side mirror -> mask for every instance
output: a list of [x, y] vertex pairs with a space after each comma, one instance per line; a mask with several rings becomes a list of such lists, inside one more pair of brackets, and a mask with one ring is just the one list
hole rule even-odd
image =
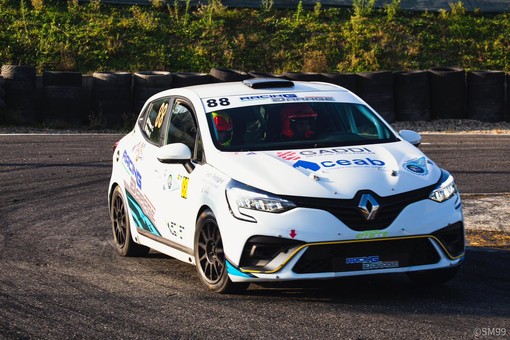
[[190, 162], [191, 156], [191, 152], [188, 146], [182, 143], [172, 143], [174, 144], [163, 145], [158, 151], [157, 156], [158, 160], [162, 163], [173, 164], [184, 164]]
[[421, 144], [421, 135], [418, 133], [414, 131], [410, 130], [400, 130], [399, 133], [400, 136], [406, 141], [412, 144], [417, 147]]

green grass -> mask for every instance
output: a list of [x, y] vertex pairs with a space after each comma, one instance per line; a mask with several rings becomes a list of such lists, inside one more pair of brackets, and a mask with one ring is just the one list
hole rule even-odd
[[497, 14], [467, 13], [460, 3], [452, 4], [449, 11], [414, 13], [400, 11], [398, 0], [382, 9], [374, 9], [372, 0], [356, 0], [354, 9], [322, 8], [319, 4], [310, 9], [299, 6], [291, 10], [273, 9], [270, 1], [262, 0], [260, 9], [237, 9], [224, 7], [219, 0], [209, 0], [208, 4], [197, 8], [154, 1], [152, 6], [119, 6], [103, 4], [96, 0], [82, 4], [75, 0], [0, 0], [0, 64], [15, 64], [35, 66], [39, 72], [46, 70], [77, 71], [87, 74], [97, 71], [120, 71], [163, 70], [174, 72], [207, 72], [214, 67], [226, 67], [246, 71], [278, 73], [289, 72], [359, 72], [385, 70], [415, 70], [441, 66], [461, 67], [467, 70], [510, 70], [510, 13]]

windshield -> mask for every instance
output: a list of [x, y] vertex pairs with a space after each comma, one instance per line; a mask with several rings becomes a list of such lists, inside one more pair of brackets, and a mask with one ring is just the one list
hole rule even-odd
[[226, 151], [272, 150], [355, 145], [396, 142], [397, 138], [375, 114], [366, 105], [351, 103], [327, 102], [315, 102], [311, 103], [291, 103], [260, 105], [240, 107], [214, 111], [207, 114], [213, 139], [217, 148]]

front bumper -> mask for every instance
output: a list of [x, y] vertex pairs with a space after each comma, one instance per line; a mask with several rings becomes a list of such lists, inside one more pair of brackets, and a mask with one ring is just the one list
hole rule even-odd
[[464, 224], [460, 221], [429, 234], [409, 236], [307, 243], [284, 238], [257, 236], [252, 238], [245, 244], [238, 268], [229, 263], [229, 273], [232, 281], [255, 281], [292, 280], [364, 275], [445, 268], [459, 265], [463, 261], [465, 250]]

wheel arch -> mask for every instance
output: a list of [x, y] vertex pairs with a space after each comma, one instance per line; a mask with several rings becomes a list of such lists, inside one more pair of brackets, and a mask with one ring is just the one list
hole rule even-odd
[[111, 209], [111, 207], [112, 197], [115, 190], [119, 185], [117, 182], [112, 182], [110, 185], [108, 195], [108, 205], [110, 211]]
[[198, 211], [195, 220], [195, 226], [193, 244], [193, 249], [195, 248], [195, 244], [197, 239], [198, 232], [198, 228], [196, 228], [198, 221], [200, 217], [204, 211], [208, 210], [212, 212], [215, 217], [216, 215], [213, 210], [209, 205], [205, 204], [203, 204]]

